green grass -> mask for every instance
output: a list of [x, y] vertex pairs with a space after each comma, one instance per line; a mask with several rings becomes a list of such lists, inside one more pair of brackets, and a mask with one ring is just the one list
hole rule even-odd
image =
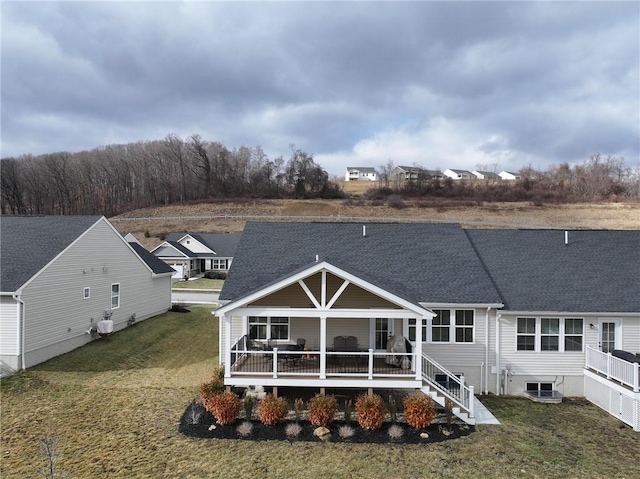
[[476, 432], [462, 439], [432, 445], [376, 445], [202, 440], [183, 437], [177, 430], [180, 416], [197, 393], [199, 383], [209, 380], [217, 360], [218, 326], [208, 307], [193, 307], [190, 314], [169, 313], [146, 321], [43, 364], [1, 382], [2, 433], [0, 478], [37, 477], [28, 462], [38, 462], [38, 438], [47, 433], [61, 437], [59, 467], [76, 478], [158, 478], [283, 478], [300, 477], [365, 478], [399, 477], [530, 478], [623, 478], [640, 477], [640, 435], [584, 400], [567, 401], [558, 405], [537, 404], [522, 398], [487, 397], [482, 400], [502, 422], [502, 426], [478, 426]]
[[220, 290], [224, 284], [224, 280], [220, 280], [203, 278], [198, 278], [198, 279], [187, 281], [178, 281], [172, 283], [172, 289], [207, 289]]

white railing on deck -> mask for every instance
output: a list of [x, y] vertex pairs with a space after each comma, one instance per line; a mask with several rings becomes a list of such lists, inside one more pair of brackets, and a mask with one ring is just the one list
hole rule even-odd
[[[454, 402], [458, 406], [467, 411], [470, 417], [474, 417], [474, 388], [465, 384], [464, 377], [459, 377], [449, 371], [434, 360], [422, 353], [422, 374], [423, 378], [429, 385]], [[446, 377], [446, 381], [436, 381], [436, 375], [441, 375]]]
[[640, 391], [640, 363], [631, 363], [616, 357], [610, 353], [606, 353], [587, 345], [586, 354], [585, 367], [589, 368], [606, 376], [607, 378], [612, 379], [632, 388], [635, 393]]

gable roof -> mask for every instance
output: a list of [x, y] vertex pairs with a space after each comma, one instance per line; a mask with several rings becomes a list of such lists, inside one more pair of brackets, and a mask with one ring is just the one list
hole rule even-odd
[[6, 216], [2, 215], [0, 219], [0, 292], [13, 292], [17, 290], [71, 244], [80, 236], [102, 218], [101, 216]]
[[[233, 257], [235, 253], [238, 244], [240, 240], [241, 234], [237, 233], [171, 233], [167, 236], [167, 240], [173, 245], [174, 242], [177, 242], [186, 236], [190, 236], [215, 252], [215, 256], [220, 257]], [[195, 255], [188, 248], [183, 246], [191, 255]], [[202, 254], [197, 254], [198, 256], [202, 256]]]
[[318, 257], [318, 261], [325, 261], [368, 282], [413, 302], [489, 304], [501, 303], [501, 299], [462, 228], [455, 224], [366, 224], [366, 235], [363, 237], [363, 225], [351, 223], [247, 223], [230, 270], [220, 295], [220, 300], [234, 300], [305, 268]]
[[151, 253], [155, 256], [161, 258], [174, 258], [179, 256], [177, 255], [160, 254], [156, 251], [169, 247], [170, 250], [172, 248], [183, 257], [194, 258], [196, 257], [196, 254], [176, 241], [169, 241], [167, 240], [162, 243], [152, 250]]
[[561, 230], [465, 230], [504, 299], [505, 309], [515, 311], [617, 312], [640, 312], [640, 231], [603, 231], [585, 230], [568, 232], [568, 244], [565, 244], [565, 233]]
[[346, 167], [347, 171], [355, 171], [371, 173], [375, 173], [376, 171], [377, 170], [373, 167]]
[[175, 273], [174, 269], [144, 248], [143, 246], [136, 242], [129, 242], [129, 244], [136, 253], [147, 265], [151, 269], [154, 274]]

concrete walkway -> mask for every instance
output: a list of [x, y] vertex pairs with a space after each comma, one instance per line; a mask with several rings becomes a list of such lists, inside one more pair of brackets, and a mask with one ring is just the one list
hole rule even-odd
[[490, 424], [499, 425], [500, 423], [494, 415], [479, 401], [477, 397], [474, 397], [474, 411], [476, 422], [476, 424]]

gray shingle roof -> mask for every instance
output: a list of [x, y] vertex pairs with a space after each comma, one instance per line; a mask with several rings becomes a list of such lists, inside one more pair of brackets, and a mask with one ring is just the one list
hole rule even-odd
[[367, 224], [365, 237], [362, 224], [344, 223], [247, 223], [228, 276], [220, 296], [223, 301], [237, 299], [282, 277], [289, 275], [319, 258], [374, 284], [413, 302], [449, 303], [500, 303], [501, 299], [461, 227], [454, 224]]
[[138, 243], [133, 242], [129, 242], [129, 244], [143, 261], [148, 265], [155, 274], [172, 273], [176, 271], [163, 261], [158, 258], [151, 253]]
[[569, 231], [569, 245], [564, 245], [564, 230], [466, 230], [468, 235], [504, 299], [505, 309], [517, 311], [620, 312], [640, 312], [640, 231]]
[[[188, 234], [211, 249], [216, 252], [216, 257], [233, 257], [240, 239], [241, 234], [235, 233], [171, 233], [167, 236], [167, 240], [176, 242]], [[205, 256], [201, 254], [196, 254], [199, 256]]]
[[1, 216], [0, 221], [0, 292], [14, 292], [45, 266], [102, 217], [98, 216]]

